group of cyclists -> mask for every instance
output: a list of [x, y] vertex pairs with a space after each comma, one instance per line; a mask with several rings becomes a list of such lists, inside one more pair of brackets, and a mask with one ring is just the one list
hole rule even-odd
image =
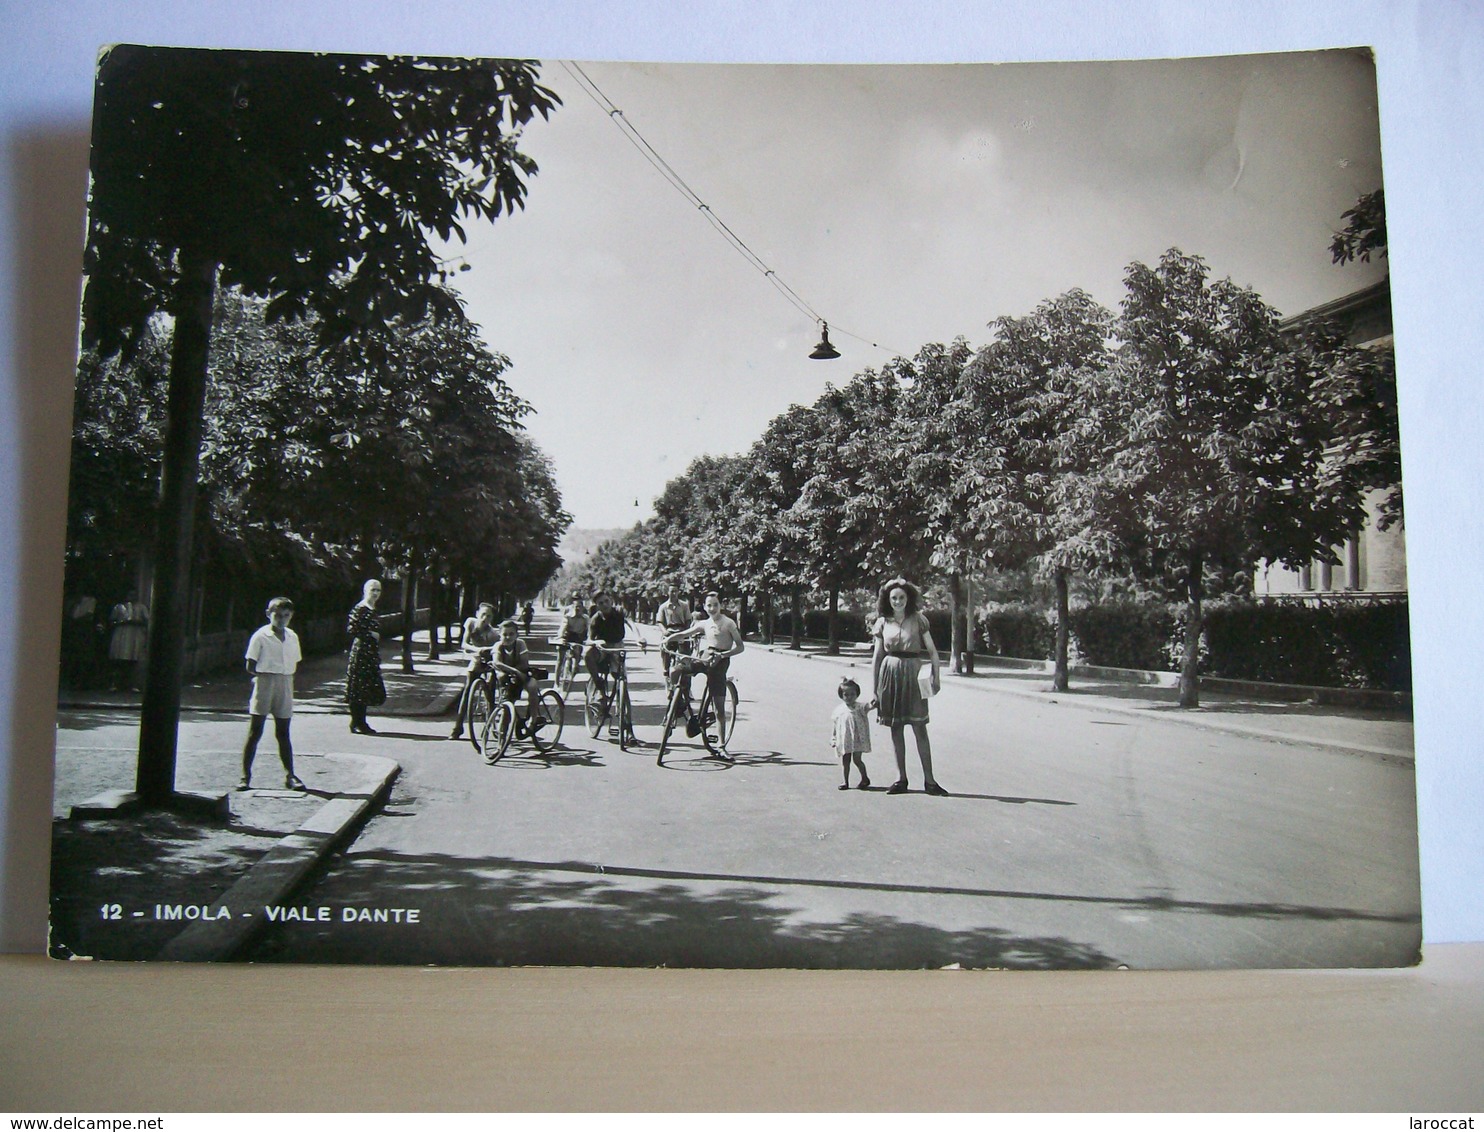
[[[691, 678], [704, 675], [722, 734], [728, 734], [725, 691], [731, 658], [745, 650], [742, 634], [735, 621], [723, 612], [718, 592], [707, 593], [702, 610], [693, 613], [672, 587], [655, 618], [663, 633], [661, 656], [667, 683], [673, 675], [685, 684], [688, 698]], [[541, 726], [536, 707], [543, 670], [531, 667], [528, 648], [512, 618], [495, 625], [495, 606], [483, 602], [463, 626], [462, 649], [471, 655], [457, 709], [457, 719], [450, 738], [462, 738], [474, 681], [491, 672], [503, 698], [516, 702], [523, 698], [534, 728]], [[622, 672], [629, 633], [643, 644], [643, 639], [608, 592], [597, 592], [590, 606], [580, 594], [573, 594], [562, 612], [556, 643], [559, 674], [572, 656], [580, 655], [593, 686], [606, 691], [609, 681]], [[522, 612], [528, 635], [533, 611], [528, 602]]]

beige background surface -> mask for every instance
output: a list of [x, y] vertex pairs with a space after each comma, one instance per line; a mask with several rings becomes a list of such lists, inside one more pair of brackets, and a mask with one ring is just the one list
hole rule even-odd
[[1049, 973], [940, 972], [880, 973], [295, 968], [64, 963], [15, 956], [0, 960], [0, 1106], [26, 1111], [443, 1110], [1037, 1110], [1466, 1112], [1484, 1110], [1484, 944], [1431, 948], [1421, 968], [1397, 972]]

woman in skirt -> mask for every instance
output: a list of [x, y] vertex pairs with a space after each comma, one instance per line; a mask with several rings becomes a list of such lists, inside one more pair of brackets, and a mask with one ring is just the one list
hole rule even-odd
[[372, 735], [377, 734], [369, 725], [366, 718], [367, 708], [379, 706], [386, 701], [386, 693], [381, 671], [379, 620], [374, 611], [382, 593], [380, 580], [371, 579], [364, 584], [362, 600], [351, 610], [347, 628], [351, 641], [347, 668], [346, 697], [351, 716], [350, 729], [353, 733]]
[[924, 657], [931, 663], [931, 691], [935, 694], [940, 688], [939, 659], [926, 617], [920, 612], [920, 591], [904, 578], [893, 578], [881, 588], [878, 603], [878, 617], [872, 629], [873, 649], [873, 675], [879, 722], [890, 729], [899, 778], [886, 792], [899, 795], [908, 791], [905, 743], [905, 727], [912, 726], [925, 780], [925, 793], [942, 796], [948, 793], [934, 779], [927, 726], [929, 719], [927, 701], [918, 682]]

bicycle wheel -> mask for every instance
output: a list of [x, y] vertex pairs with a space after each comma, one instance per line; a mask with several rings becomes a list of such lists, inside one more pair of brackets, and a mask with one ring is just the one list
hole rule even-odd
[[485, 721], [481, 733], [481, 749], [487, 763], [493, 765], [505, 754], [513, 737], [516, 723], [514, 708], [509, 702], [502, 700], [496, 704], [492, 713]]
[[724, 754], [735, 730], [738, 699], [738, 694], [734, 683], [728, 678], [726, 685], [726, 723], [724, 732], [717, 728], [717, 716], [711, 690], [709, 686], [703, 695], [701, 714], [703, 742], [709, 752], [716, 754]]
[[574, 652], [569, 648], [564, 651], [558, 666], [556, 685], [564, 700], [570, 696], [571, 688], [576, 676], [577, 666], [577, 658]]
[[584, 699], [584, 713], [587, 729], [590, 735], [595, 738], [599, 736], [609, 713], [608, 699], [597, 682], [591, 679], [585, 684]]
[[489, 683], [481, 678], [471, 682], [465, 708], [465, 717], [463, 721], [471, 744], [477, 753], [484, 754], [482, 737], [485, 724], [494, 714], [495, 703]]
[[632, 709], [627, 678], [623, 678], [618, 690], [619, 706], [619, 716], [618, 725], [620, 750], [626, 750], [631, 747], [637, 746], [637, 739], [633, 730], [632, 715]]
[[560, 695], [554, 690], [543, 691], [537, 701], [538, 719], [543, 720], [543, 725], [532, 733], [532, 741], [538, 751], [544, 753], [550, 751], [558, 745], [563, 727], [564, 717], [564, 703]]
[[678, 683], [672, 690], [662, 724], [662, 731], [657, 754], [657, 765], [662, 765], [664, 755], [669, 739], [675, 728], [679, 725], [680, 719], [684, 712], [683, 702], [685, 698], [683, 689]]

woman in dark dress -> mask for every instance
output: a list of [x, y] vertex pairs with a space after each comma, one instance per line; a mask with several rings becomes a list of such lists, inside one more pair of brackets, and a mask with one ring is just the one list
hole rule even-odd
[[383, 590], [380, 581], [373, 579], [364, 583], [362, 600], [350, 612], [347, 629], [351, 638], [346, 683], [346, 698], [351, 714], [350, 730], [355, 733], [370, 735], [377, 734], [366, 721], [367, 708], [379, 706], [387, 699], [381, 672], [379, 620], [374, 612]]
[[932, 665], [929, 677], [932, 694], [940, 689], [939, 658], [926, 617], [921, 613], [919, 589], [902, 578], [893, 578], [881, 588], [878, 604], [878, 617], [872, 629], [873, 649], [873, 682], [878, 703], [878, 721], [890, 729], [899, 778], [886, 792], [897, 795], [908, 791], [904, 732], [909, 725], [914, 732], [926, 793], [941, 796], [948, 793], [934, 778], [928, 728], [929, 708], [919, 679], [924, 659]]

